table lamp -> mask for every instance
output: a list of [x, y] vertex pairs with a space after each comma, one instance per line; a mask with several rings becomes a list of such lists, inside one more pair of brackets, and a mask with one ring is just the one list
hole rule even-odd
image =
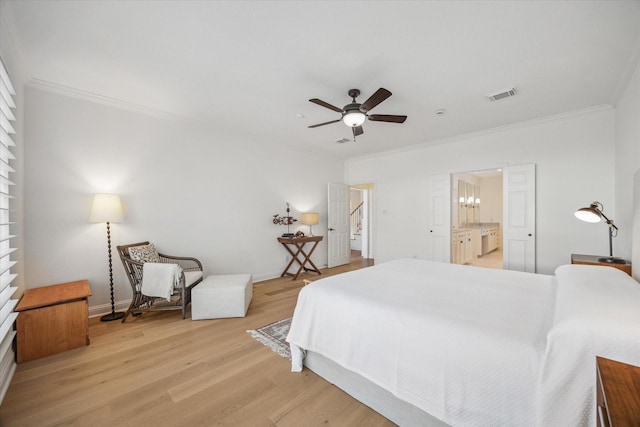
[[111, 321], [123, 318], [125, 313], [115, 311], [112, 264], [111, 244], [110, 237], [110, 222], [117, 223], [123, 221], [123, 214], [121, 202], [119, 196], [115, 194], [95, 194], [94, 197], [89, 219], [90, 222], [105, 222], [107, 230], [108, 254], [111, 306], [111, 313], [105, 315], [101, 317], [100, 321]]
[[319, 222], [319, 214], [317, 213], [303, 213], [301, 217], [301, 223], [307, 225], [309, 225], [309, 236], [313, 236], [312, 231], [312, 225], [317, 225]]
[[595, 201], [590, 204], [590, 206], [579, 209], [575, 212], [575, 216], [579, 219], [586, 222], [595, 223], [600, 222], [602, 218], [605, 220], [609, 230], [609, 247], [610, 255], [607, 257], [600, 257], [597, 261], [609, 263], [626, 264], [625, 260], [621, 258], [613, 256], [612, 247], [612, 238], [617, 236], [618, 229], [614, 224], [613, 220], [610, 220], [603, 212], [603, 205], [599, 202]]

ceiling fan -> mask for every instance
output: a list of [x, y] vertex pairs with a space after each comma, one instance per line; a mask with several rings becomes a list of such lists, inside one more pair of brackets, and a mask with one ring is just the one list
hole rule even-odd
[[352, 128], [354, 138], [364, 133], [362, 125], [367, 118], [372, 121], [388, 122], [393, 123], [404, 123], [407, 117], [404, 115], [389, 115], [375, 114], [369, 115], [368, 112], [393, 94], [386, 89], [380, 88], [362, 104], [356, 102], [356, 98], [360, 95], [360, 89], [349, 89], [348, 94], [352, 99], [352, 103], [346, 105], [342, 108], [338, 108], [319, 99], [315, 98], [309, 100], [309, 101], [342, 114], [341, 118], [334, 120], [314, 125], [308, 127], [313, 128], [342, 121], [348, 126]]

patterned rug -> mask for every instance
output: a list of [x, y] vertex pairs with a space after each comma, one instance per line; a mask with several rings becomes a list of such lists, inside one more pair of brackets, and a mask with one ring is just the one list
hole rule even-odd
[[291, 322], [291, 317], [264, 326], [254, 330], [246, 330], [255, 339], [275, 352], [279, 355], [286, 358], [291, 359], [289, 344], [285, 341], [288, 334]]

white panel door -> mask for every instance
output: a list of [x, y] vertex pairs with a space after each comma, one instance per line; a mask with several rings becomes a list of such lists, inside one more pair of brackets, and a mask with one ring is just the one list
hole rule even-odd
[[341, 265], [350, 263], [350, 221], [349, 188], [346, 184], [330, 183], [328, 185], [328, 267], [330, 268]]
[[503, 268], [511, 270], [535, 272], [535, 164], [505, 167], [503, 171], [503, 196], [504, 200], [503, 207]]
[[429, 242], [431, 255], [431, 259], [435, 261], [446, 262], [450, 262], [451, 258], [451, 174], [442, 174], [440, 175], [435, 175], [431, 177], [431, 222], [429, 230]]

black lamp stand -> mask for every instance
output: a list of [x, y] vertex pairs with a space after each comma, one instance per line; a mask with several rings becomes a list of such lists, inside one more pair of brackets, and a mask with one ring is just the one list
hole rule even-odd
[[124, 317], [124, 313], [115, 311], [114, 293], [113, 284], [112, 259], [111, 247], [110, 234], [110, 223], [106, 222], [107, 231], [108, 251], [109, 272], [110, 282], [111, 311], [111, 313], [105, 315], [100, 318], [101, 321], [111, 321], [120, 319]]
[[618, 228], [614, 225], [613, 221], [606, 217], [600, 209], [600, 214], [606, 221], [608, 227], [609, 239], [609, 245], [610, 255], [607, 257], [602, 257], [598, 258], [598, 261], [601, 262], [619, 264], [625, 264], [627, 260], [617, 257], [613, 257], [612, 244], [613, 233], [615, 229], [617, 235]]

